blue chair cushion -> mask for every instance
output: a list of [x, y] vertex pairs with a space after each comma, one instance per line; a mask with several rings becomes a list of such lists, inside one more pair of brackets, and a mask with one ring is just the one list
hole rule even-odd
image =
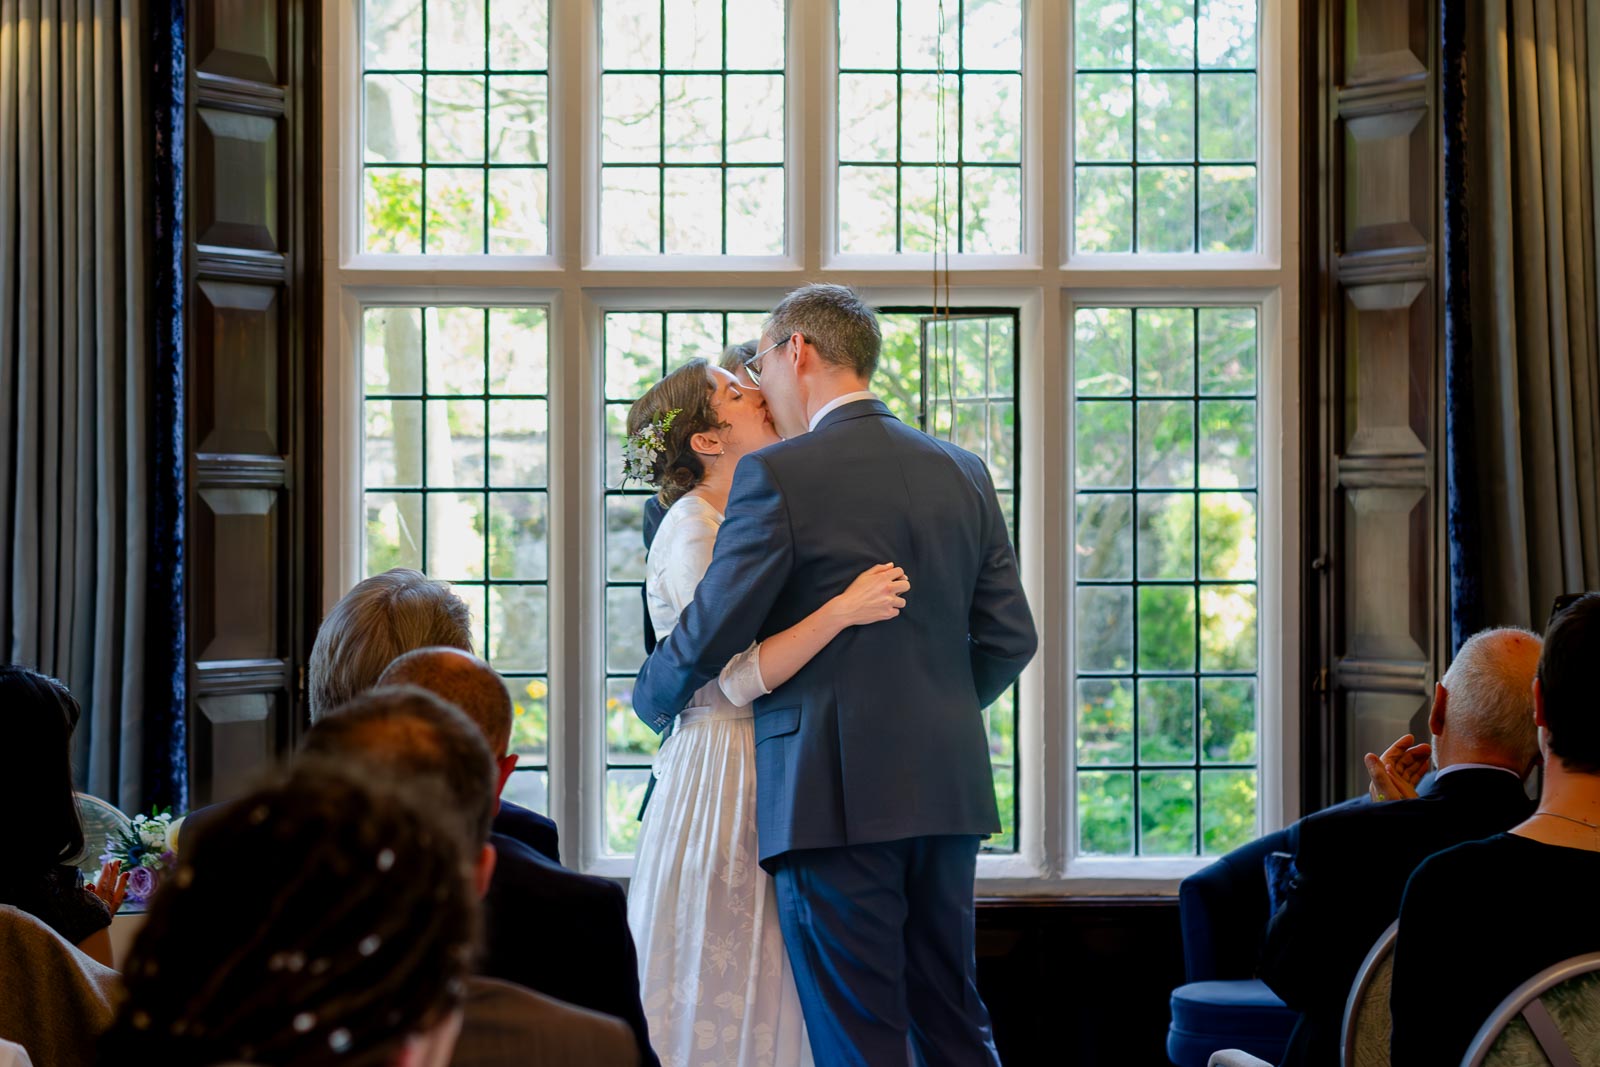
[[1195, 981], [1175, 989], [1171, 996], [1171, 1021], [1167, 1044], [1169, 1059], [1179, 1067], [1205, 1067], [1211, 1054], [1219, 1049], [1239, 1049], [1273, 1063], [1280, 1062], [1299, 1014], [1288, 1007], [1260, 979]]

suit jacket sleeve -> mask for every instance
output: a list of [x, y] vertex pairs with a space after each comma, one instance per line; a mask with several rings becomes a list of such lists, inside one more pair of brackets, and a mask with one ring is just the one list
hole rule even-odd
[[751, 646], [793, 567], [793, 537], [786, 504], [769, 468], [757, 453], [743, 458], [736, 470], [724, 521], [718, 536], [712, 561], [690, 604], [641, 668], [634, 689], [634, 709], [639, 718], [657, 732], [663, 731], [701, 685], [717, 675], [728, 662]]
[[1372, 945], [1361, 942], [1366, 933], [1352, 934], [1366, 924], [1367, 910], [1361, 895], [1359, 862], [1338, 838], [1327, 840], [1339, 820], [1302, 820], [1294, 860], [1295, 872], [1288, 884], [1282, 905], [1269, 921], [1258, 975], [1289, 1006], [1301, 1012], [1342, 1008], [1352, 976]]
[[969, 613], [969, 646], [974, 680], [981, 707], [988, 707], [1013, 684], [1037, 650], [1038, 637], [1022, 586], [1016, 557], [989, 473], [980, 461], [976, 461], [985, 508], [984, 532], [985, 546]]

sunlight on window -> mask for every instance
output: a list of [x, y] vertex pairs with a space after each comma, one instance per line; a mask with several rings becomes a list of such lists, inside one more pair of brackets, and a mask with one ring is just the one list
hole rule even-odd
[[780, 0], [602, 0], [600, 248], [606, 254], [781, 254], [785, 248], [784, 3]]
[[1219, 854], [1254, 837], [1256, 825], [1258, 614], [1257, 592], [1256, 311], [1248, 308], [1078, 308], [1075, 318], [1076, 636], [1078, 852], [1085, 855], [1189, 856]]
[[363, 24], [363, 164], [364, 251], [380, 253], [543, 255], [548, 246], [548, 0], [365, 0]]
[[[643, 609], [639, 590], [645, 579], [643, 523], [647, 489], [622, 481], [622, 449], [630, 404], [665, 374], [696, 356], [715, 363], [727, 345], [757, 340], [765, 314], [758, 312], [610, 312], [604, 318], [606, 463], [605, 500], [606, 631], [605, 719], [607, 726], [606, 819], [608, 851], [631, 855], [638, 831], [637, 817], [658, 739], [632, 712], [632, 686], [643, 657]], [[1015, 313], [960, 313], [946, 320], [922, 311], [890, 308], [879, 313], [884, 343], [873, 387], [901, 420], [951, 440], [987, 459], [1009, 527], [1015, 532], [1017, 318]], [[1012, 689], [984, 713], [1003, 831], [986, 842], [989, 851], [1013, 851], [1016, 839], [1016, 692]]]
[[838, 143], [839, 251], [866, 253], [931, 252], [937, 246], [958, 253], [1016, 253], [1021, 249], [1022, 49], [1020, 0], [964, 0], [941, 5], [934, 0], [859, 0], [839, 8]]
[[409, 567], [450, 582], [472, 611], [473, 645], [503, 676], [514, 706], [513, 749], [520, 761], [506, 795], [543, 811], [548, 761], [548, 403], [547, 399], [548, 313], [543, 307], [381, 307], [365, 312], [362, 359], [366, 395], [363, 475], [366, 532], [363, 575], [372, 575], [394, 567]]
[[1079, 0], [1075, 7], [1075, 248], [1080, 252], [1251, 252], [1257, 247], [1257, 9], [1255, 0]]
[[604, 520], [606, 671], [604, 716], [607, 744], [605, 803], [606, 849], [615, 855], [633, 854], [639, 828], [638, 817], [659, 737], [633, 714], [632, 695], [634, 678], [644, 658], [644, 609], [640, 591], [645, 581], [644, 504], [650, 494], [647, 487], [623, 481], [622, 452], [628, 410], [633, 402], [666, 374], [694, 357], [716, 364], [726, 346], [757, 339], [765, 314], [760, 312], [688, 311], [680, 312], [615, 312], [604, 316], [606, 458]]

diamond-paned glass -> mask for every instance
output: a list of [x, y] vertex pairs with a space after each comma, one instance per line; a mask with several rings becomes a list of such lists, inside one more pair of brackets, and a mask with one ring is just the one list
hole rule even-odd
[[1258, 314], [1253, 307], [1078, 307], [1074, 319], [1074, 646], [1076, 726], [1077, 850], [1080, 855], [1186, 856], [1220, 854], [1255, 837], [1257, 822], [1259, 612], [1258, 581]]
[[371, 253], [462, 255], [542, 255], [548, 251], [549, 78], [548, 73], [549, 0], [365, 0], [362, 6], [362, 250]]
[[601, 0], [601, 109], [600, 251], [609, 255], [781, 255], [786, 247], [785, 3], [781, 0]]
[[1257, 0], [1079, 0], [1074, 6], [1074, 246], [1078, 253], [1249, 253], [1258, 248], [1258, 151]]
[[363, 452], [364, 542], [362, 573], [367, 577], [395, 567], [413, 568], [449, 582], [471, 609], [472, 645], [504, 678], [514, 710], [511, 750], [520, 758], [505, 794], [540, 811], [547, 810], [549, 706], [549, 557], [548, 310], [543, 307], [407, 307], [368, 307], [363, 320], [364, 436]]
[[[643, 655], [645, 552], [643, 540], [644, 504], [650, 492], [622, 478], [622, 450], [629, 407], [656, 381], [691, 358], [702, 357], [715, 364], [726, 346], [757, 339], [765, 313], [727, 311], [609, 312], [604, 319], [606, 460], [604, 517], [607, 761], [605, 802], [608, 851], [626, 855], [634, 850], [638, 829], [637, 817], [658, 739], [632, 712], [632, 686]], [[951, 318], [931, 316], [921, 309], [887, 309], [879, 314], [884, 343], [873, 388], [901, 420], [951, 440], [987, 459], [1006, 519], [1015, 536], [1018, 441], [1016, 414], [1017, 317], [1015, 311], [962, 312]], [[1014, 688], [984, 712], [1003, 830], [985, 844], [992, 851], [1015, 849], [1017, 756], [1016, 745], [1017, 698]]]
[[1022, 0], [854, 0], [838, 6], [838, 247], [841, 252], [879, 254], [932, 252], [1014, 254], [1022, 249]]

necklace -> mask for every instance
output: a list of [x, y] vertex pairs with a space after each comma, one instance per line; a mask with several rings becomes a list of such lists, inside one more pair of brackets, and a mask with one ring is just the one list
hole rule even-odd
[[1550, 811], [1543, 809], [1537, 809], [1534, 816], [1544, 816], [1556, 818], [1568, 822], [1587, 827], [1594, 833], [1595, 842], [1592, 851], [1600, 851], [1600, 824]]
[[1549, 811], [1542, 809], [1537, 809], [1534, 815], [1542, 815], [1556, 818], [1588, 827], [1592, 829], [1600, 830], [1600, 824], [1599, 824]]

